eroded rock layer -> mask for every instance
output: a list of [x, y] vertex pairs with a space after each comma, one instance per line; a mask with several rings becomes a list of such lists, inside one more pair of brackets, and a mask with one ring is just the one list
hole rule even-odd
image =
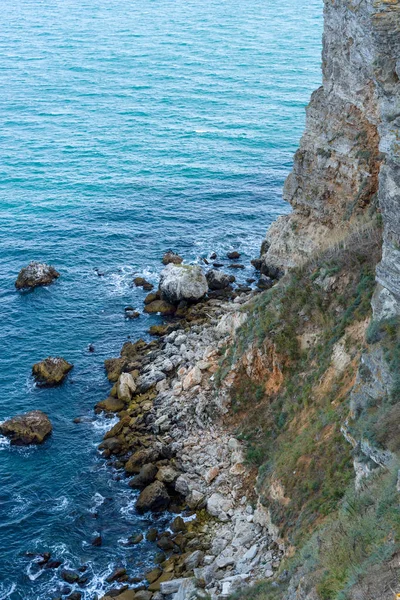
[[323, 53], [323, 86], [313, 94], [307, 113], [306, 129], [295, 157], [294, 167], [285, 184], [284, 197], [294, 209], [291, 214], [280, 217], [271, 227], [263, 247], [262, 258], [266, 267], [288, 268], [302, 263], [317, 251], [346, 236], [349, 230], [369, 220], [378, 204], [382, 213], [384, 226], [383, 259], [376, 272], [381, 287], [376, 302], [376, 311], [398, 310], [398, 300], [400, 296], [399, 257], [400, 214], [398, 210], [400, 179], [400, 155], [398, 141], [400, 117], [400, 3], [396, 0], [365, 0], [358, 2], [350, 0], [326, 1], [324, 12], [325, 19]]

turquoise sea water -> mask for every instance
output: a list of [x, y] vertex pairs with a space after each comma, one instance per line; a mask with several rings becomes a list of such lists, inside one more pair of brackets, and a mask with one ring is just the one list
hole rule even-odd
[[[2, 0], [0, 15], [0, 318], [0, 419], [34, 408], [46, 410], [54, 425], [54, 434], [41, 448], [13, 448], [0, 438], [0, 599], [46, 600], [60, 595], [61, 584], [58, 571], [40, 570], [25, 552], [49, 551], [71, 568], [88, 565], [88, 585], [81, 590], [86, 600], [107, 589], [104, 579], [115, 565], [125, 565], [130, 575], [138, 575], [155, 550], [146, 543], [126, 548], [122, 540], [148, 526], [152, 518], [136, 516], [133, 491], [97, 456], [96, 447], [110, 423], [101, 418], [77, 426], [71, 421], [77, 416], [93, 417], [93, 405], [107, 395], [108, 387], [102, 365], [104, 358], [117, 354], [125, 339], [142, 336], [157, 317], [126, 321], [123, 308], [129, 304], [141, 310], [144, 292], [130, 286], [133, 275], [144, 275], [156, 284], [162, 252], [171, 247], [192, 262], [216, 250], [220, 255], [239, 248], [246, 263], [256, 255], [268, 224], [287, 209], [281, 199], [282, 186], [304, 125], [304, 107], [312, 90], [320, 84], [320, 46], [323, 0], [251, 0]], [[32, 364], [48, 355], [62, 355], [76, 365], [67, 382], [58, 389], [47, 390], [34, 387], [30, 374]], [[13, 286], [18, 270], [33, 258], [54, 264], [63, 276], [53, 286], [19, 294]], [[89, 544], [93, 536], [101, 531], [104, 546], [96, 548]], [[88, 343], [95, 344], [95, 354], [87, 353]], [[106, 274], [99, 278], [95, 267]]]

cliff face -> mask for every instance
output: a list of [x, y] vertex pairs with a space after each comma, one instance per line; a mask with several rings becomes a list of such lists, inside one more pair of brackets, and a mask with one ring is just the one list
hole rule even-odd
[[280, 217], [270, 228], [262, 248], [262, 273], [271, 274], [278, 268], [286, 273], [279, 283], [248, 306], [248, 318], [228, 352], [224, 367], [234, 409], [239, 415], [241, 434], [248, 443], [248, 459], [259, 466], [257, 488], [259, 499], [288, 546], [287, 568], [272, 585], [261, 584], [250, 598], [257, 600], [391, 600], [399, 590], [400, 522], [398, 515], [400, 451], [400, 4], [400, 0], [324, 0], [323, 86], [314, 93], [307, 109], [306, 128], [284, 188], [284, 198], [293, 206], [292, 214]]
[[287, 179], [284, 190], [284, 197], [294, 209], [290, 215], [280, 217], [269, 230], [262, 258], [266, 266], [292, 267], [305, 261], [315, 252], [342, 238], [359, 223], [369, 220], [378, 203], [383, 215], [384, 225], [384, 249], [382, 262], [378, 269], [378, 280], [382, 287], [376, 301], [376, 310], [381, 313], [389, 304], [398, 306], [400, 294], [400, 245], [399, 178], [400, 70], [400, 0], [325, 0], [325, 21], [323, 47], [323, 86], [313, 94], [307, 113], [306, 129], [295, 157], [293, 170]]

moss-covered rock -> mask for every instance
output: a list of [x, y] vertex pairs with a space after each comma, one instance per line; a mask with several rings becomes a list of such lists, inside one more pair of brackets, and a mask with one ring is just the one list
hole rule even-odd
[[156, 314], [158, 313], [166, 316], [173, 315], [176, 311], [176, 307], [171, 303], [164, 300], [155, 300], [145, 306], [144, 311], [149, 314]]
[[41, 411], [35, 410], [14, 417], [0, 424], [0, 433], [9, 438], [12, 445], [21, 445], [40, 444], [52, 433], [52, 425], [47, 415]]
[[108, 398], [104, 400], [97, 403], [96, 407], [99, 411], [112, 412], [119, 412], [125, 408], [124, 402], [117, 398], [109, 396]]
[[59, 357], [49, 357], [33, 365], [32, 372], [38, 384], [42, 386], [56, 386], [61, 384], [69, 372], [74, 366], [63, 358]]
[[111, 382], [117, 382], [120, 375], [127, 362], [123, 356], [119, 358], [112, 358], [104, 360], [104, 364], [108, 379]]

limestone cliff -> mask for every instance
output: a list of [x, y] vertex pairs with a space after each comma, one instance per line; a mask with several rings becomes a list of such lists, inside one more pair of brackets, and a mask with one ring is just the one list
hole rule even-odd
[[280, 217], [269, 230], [262, 256], [267, 271], [269, 266], [291, 267], [305, 261], [314, 252], [345, 236], [347, 231], [361, 222], [367, 221], [378, 203], [384, 219], [384, 250], [382, 262], [378, 269], [378, 279], [383, 288], [380, 294], [381, 299], [397, 304], [400, 293], [399, 260], [400, 211], [396, 210], [399, 199], [399, 180], [400, 68], [400, 2], [396, 0], [325, 0], [323, 52], [323, 86], [314, 93], [307, 109], [306, 129], [295, 157], [293, 170], [287, 179], [284, 190], [284, 197], [294, 208], [290, 215]]
[[286, 543], [288, 558], [285, 569], [272, 585], [264, 583], [242, 598], [257, 600], [391, 600], [400, 590], [400, 521], [398, 514], [400, 450], [400, 21], [400, 0], [324, 0], [323, 85], [313, 94], [307, 110], [306, 128], [283, 194], [294, 210], [276, 221], [269, 230], [261, 251], [262, 273], [273, 275], [278, 269], [287, 273], [272, 290], [261, 295], [248, 309], [248, 319], [229, 350], [224, 367], [231, 390], [232, 405], [248, 448], [248, 460], [259, 466], [257, 486], [259, 498]]

